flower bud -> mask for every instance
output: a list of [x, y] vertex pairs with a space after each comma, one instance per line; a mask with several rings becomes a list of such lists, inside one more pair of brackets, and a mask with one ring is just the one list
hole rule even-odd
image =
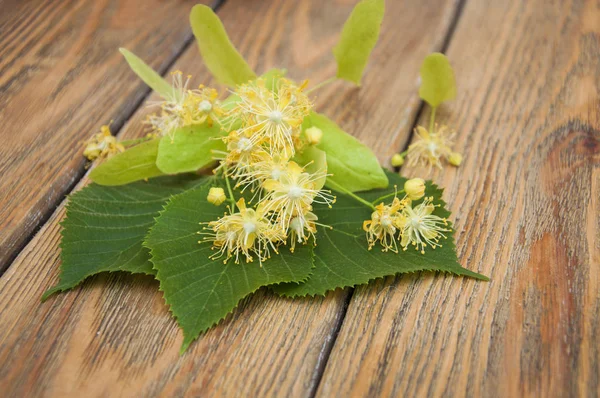
[[83, 154], [88, 160], [92, 161], [99, 157], [102, 151], [96, 143], [89, 143], [84, 150]]
[[396, 153], [398, 154], [394, 154], [391, 159], [391, 163], [393, 167], [398, 167], [403, 165], [404, 163], [404, 156], [400, 155], [402, 154]]
[[322, 138], [323, 133], [322, 130], [316, 127], [311, 127], [307, 129], [306, 128], [305, 132], [307, 139], [309, 145], [316, 145], [320, 143]]
[[420, 178], [414, 178], [406, 181], [404, 185], [404, 190], [407, 196], [412, 200], [416, 200], [420, 199], [424, 196], [425, 190], [425, 181]]
[[461, 164], [462, 160], [462, 156], [461, 154], [456, 152], [452, 152], [449, 157], [448, 160], [450, 164], [457, 167]]
[[226, 199], [226, 197], [223, 189], [221, 188], [215, 187], [211, 187], [209, 191], [207, 198], [208, 202], [209, 202], [217, 206], [221, 205]]

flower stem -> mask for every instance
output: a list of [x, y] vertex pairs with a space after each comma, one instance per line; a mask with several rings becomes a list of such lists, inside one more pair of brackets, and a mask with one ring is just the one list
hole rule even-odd
[[371, 203], [374, 205], [375, 205], [390, 197], [396, 196], [398, 192], [399, 193], [403, 193], [404, 191], [405, 190], [400, 190], [398, 191], [393, 193], [387, 194], [376, 199]]
[[231, 202], [231, 212], [233, 212], [234, 211], [236, 207], [236, 203], [235, 198], [232, 191], [228, 175], [228, 171], [225, 167], [224, 174], [225, 180], [230, 202]]
[[372, 210], [375, 210], [375, 206], [371, 203], [362, 198], [355, 194], [344, 188], [338, 184], [331, 181], [328, 181], [328, 185], [332, 187], [332, 188], [345, 194], [351, 197], [357, 201], [363, 204]]
[[309, 89], [305, 92], [306, 94], [310, 93], [327, 85], [331, 83], [337, 79], [336, 77], [332, 77], [324, 81]]
[[437, 107], [432, 107], [430, 118], [429, 133], [432, 134], [433, 132], [436, 113]]

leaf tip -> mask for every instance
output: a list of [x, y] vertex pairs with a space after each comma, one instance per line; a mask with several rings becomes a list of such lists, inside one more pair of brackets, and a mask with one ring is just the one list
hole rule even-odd
[[58, 292], [64, 290], [58, 286], [54, 286], [56, 287], [53, 287], [44, 292], [41, 297], [40, 300], [42, 303], [44, 302], [51, 296]]
[[195, 336], [191, 336], [186, 334], [184, 329], [184, 339], [180, 348], [179, 353], [180, 356], [184, 355], [187, 350], [192, 343], [197, 337], [197, 335]]

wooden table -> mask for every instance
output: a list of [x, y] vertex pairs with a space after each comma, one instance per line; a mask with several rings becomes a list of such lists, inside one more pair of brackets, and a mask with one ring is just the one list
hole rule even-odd
[[[59, 231], [67, 194], [89, 182], [80, 143], [109, 120], [120, 137], [139, 137], [149, 91], [129, 70], [116, 48], [129, 47], [162, 73], [175, 68], [194, 75], [197, 82], [212, 83], [193, 42], [186, 17], [194, 1], [130, 0], [4, 0], [0, 5], [0, 270], [0, 395], [8, 397], [53, 396], [278, 396], [320, 397], [373, 396], [590, 396], [600, 395], [600, 5], [592, 0], [437, 0], [389, 0], [381, 35], [360, 90], [340, 81], [318, 92], [317, 107], [375, 150], [383, 164], [412, 140], [412, 127], [428, 119], [417, 96], [420, 61], [431, 51], [445, 51], [457, 72], [458, 98], [443, 108], [438, 117], [458, 130], [457, 149], [465, 155], [463, 166], [436, 171], [403, 167], [402, 175], [430, 177], [446, 188], [444, 196], [454, 213], [459, 258], [464, 266], [492, 277], [489, 283], [428, 273], [391, 277], [352, 289], [334, 291], [323, 298], [287, 300], [262, 291], [245, 300], [232, 316], [204, 335], [182, 357], [177, 353], [183, 336], [171, 318], [153, 278], [116, 274], [91, 277], [83, 286], [40, 303], [40, 294], [56, 283], [60, 264]], [[277, 66], [287, 66], [291, 77], [319, 82], [336, 71], [330, 49], [356, 0], [228, 0], [217, 10], [233, 41], [258, 73]]]

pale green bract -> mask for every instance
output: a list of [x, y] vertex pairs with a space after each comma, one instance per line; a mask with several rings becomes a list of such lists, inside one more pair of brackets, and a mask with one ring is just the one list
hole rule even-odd
[[113, 156], [97, 167], [90, 172], [90, 178], [98, 184], [111, 186], [127, 184], [136, 181], [155, 177], [163, 174], [156, 164], [160, 139], [153, 139], [135, 146], [122, 153]]
[[223, 84], [233, 87], [239, 84], [245, 83], [256, 78], [255, 74], [240, 54], [235, 48], [229, 39], [221, 21], [209, 6], [202, 5], [197, 5], [193, 7], [190, 16], [190, 20], [191, 26], [205, 64], [216, 79]]
[[292, 281], [301, 282], [309, 277], [312, 266], [312, 245], [308, 244], [297, 248], [292, 255], [286, 246], [280, 246], [279, 254], [274, 254], [260, 265], [257, 259], [248, 264], [243, 258], [237, 265], [232, 259], [224, 264], [224, 258], [213, 259], [209, 258], [214, 253], [209, 242], [198, 243], [203, 239], [197, 232], [203, 230], [202, 222], [215, 221], [224, 214], [225, 206], [214, 206], [206, 200], [210, 185], [205, 185], [172, 198], [161, 213], [146, 239], [145, 244], [151, 251], [151, 260], [154, 265], [164, 298], [184, 333], [182, 353], [197, 336], [219, 322], [237, 306], [240, 300], [263, 286]]
[[337, 76], [339, 78], [347, 80], [359, 85], [371, 52], [375, 46], [379, 36], [385, 8], [384, 0], [362, 0], [356, 5], [347, 21], [344, 25], [340, 39], [333, 51], [335, 57], [338, 65]]
[[170, 84], [149, 66], [141, 59], [131, 52], [124, 48], [120, 48], [120, 52], [122, 53], [132, 70], [150, 87], [164, 98], [171, 98], [177, 94], [173, 89], [171, 84]]
[[325, 116], [312, 111], [305, 119], [302, 126], [304, 130], [314, 126], [322, 130], [323, 134], [321, 141], [316, 147], [327, 154], [327, 165], [328, 173], [332, 175], [327, 178], [326, 185], [333, 187], [333, 183], [349, 191], [354, 192], [387, 187], [389, 181], [381, 168], [377, 159], [371, 150], [357, 139], [340, 129], [335, 123]]
[[452, 68], [446, 56], [440, 53], [432, 53], [426, 57], [420, 69], [421, 83], [419, 90], [419, 96], [433, 108], [437, 108], [443, 102], [454, 99], [456, 95], [456, 87], [454, 73]]
[[[314, 250], [315, 266], [309, 279], [303, 283], [291, 283], [279, 285], [272, 289], [279, 294], [290, 297], [322, 295], [337, 288], [352, 287], [369, 282], [374, 279], [392, 275], [422, 271], [438, 271], [485, 280], [489, 280], [485, 276], [461, 267], [457, 260], [453, 236], [453, 231], [448, 233], [448, 239], [440, 241], [443, 246], [434, 250], [429, 248], [424, 255], [411, 246], [405, 252], [400, 248], [399, 253], [381, 251], [381, 247], [377, 243], [370, 251], [363, 227], [363, 221], [371, 219], [372, 210], [343, 193], [336, 193], [337, 201], [331, 209], [323, 205], [314, 205], [314, 211], [320, 222], [332, 228], [319, 227], [316, 235], [317, 245]], [[450, 214], [441, 198], [442, 190], [428, 181], [425, 195], [435, 197], [434, 203], [443, 205], [435, 210], [434, 215], [447, 218]], [[362, 198], [375, 204], [382, 202], [375, 199], [385, 196], [384, 203], [391, 203], [395, 191], [392, 186], [386, 189], [374, 190], [359, 194]], [[393, 186], [402, 187], [406, 180], [391, 171], [388, 175]]]
[[171, 174], [187, 172], [192, 172], [205, 167], [213, 163], [215, 154], [213, 151], [223, 151], [226, 149], [224, 143], [220, 137], [225, 133], [221, 131], [221, 127], [216, 122], [211, 126], [205, 123], [198, 125], [193, 125], [186, 127], [182, 127], [174, 132], [173, 137], [165, 136], [160, 141], [156, 163], [157, 167], [163, 172], [167, 174]]
[[301, 166], [305, 168], [305, 171], [311, 174], [320, 173], [326, 174], [321, 178], [315, 181], [315, 185], [314, 189], [318, 190], [322, 189], [326, 182], [326, 175], [328, 168], [327, 161], [327, 157], [325, 152], [313, 146], [305, 148], [302, 152], [296, 154], [293, 160]]
[[169, 198], [190, 188], [209, 182], [208, 178], [187, 175], [174, 177], [168, 176], [153, 179], [148, 182], [140, 182], [118, 187], [105, 187], [94, 184], [88, 186], [70, 196], [66, 209], [66, 218], [62, 223], [61, 258], [60, 279], [58, 284], [42, 295], [44, 300], [54, 293], [71, 289], [88, 277], [103, 272], [127, 271], [131, 273], [154, 274], [148, 249], [142, 246], [145, 236]]

